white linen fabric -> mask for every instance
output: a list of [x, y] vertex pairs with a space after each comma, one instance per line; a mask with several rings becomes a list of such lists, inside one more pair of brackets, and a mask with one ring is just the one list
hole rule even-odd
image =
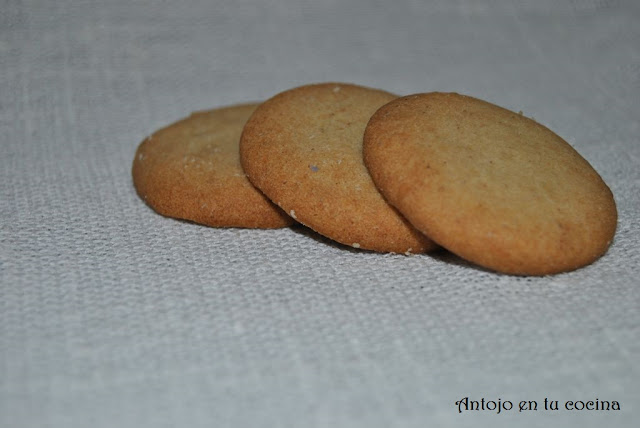
[[[634, 0], [510, 1], [225, 0], [175, 1], [4, 0], [0, 14], [0, 427], [39, 427], [468, 427], [491, 426], [633, 427], [640, 418], [640, 252], [640, 2]], [[478, 97], [533, 117], [567, 139], [597, 170], [614, 191], [620, 216], [615, 242], [602, 260], [575, 272], [540, 278], [504, 276], [477, 268], [451, 255], [383, 255], [341, 247], [300, 227], [267, 231], [207, 228], [158, 216], [136, 196], [129, 173], [136, 146], [147, 134], [196, 110], [262, 99], [297, 85], [325, 81], [350, 82], [403, 94], [451, 90]], [[456, 400], [511, 400], [513, 410], [459, 411]], [[565, 410], [566, 401], [619, 401], [620, 411]], [[518, 411], [521, 400], [537, 400], [538, 411]], [[544, 398], [559, 401], [559, 411], [544, 410]]]

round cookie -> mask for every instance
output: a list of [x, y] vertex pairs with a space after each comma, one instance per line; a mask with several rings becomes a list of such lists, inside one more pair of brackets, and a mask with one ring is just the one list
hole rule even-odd
[[251, 182], [299, 222], [336, 241], [353, 247], [383, 252], [416, 253], [434, 248], [435, 244], [412, 227], [396, 210], [386, 203], [372, 182], [362, 158], [362, 137], [368, 119], [379, 107], [395, 98], [392, 94], [378, 90], [342, 83], [327, 83], [299, 87], [279, 94], [260, 105], [245, 126], [240, 143], [240, 152], [242, 165]]
[[379, 109], [369, 121], [364, 137], [364, 160], [377, 186], [389, 202], [399, 209], [413, 225], [447, 249], [467, 260], [496, 271], [513, 274], [540, 275], [569, 271], [591, 263], [606, 251], [616, 231], [617, 213], [612, 193], [591, 165], [566, 142], [547, 128], [521, 115], [481, 100], [457, 94], [429, 93], [399, 98]]
[[240, 165], [238, 147], [243, 126], [258, 104], [246, 104], [193, 113], [188, 117], [156, 132], [144, 140], [137, 149], [132, 168], [133, 182], [138, 194], [149, 206], [162, 215], [191, 221], [210, 226], [223, 227], [276, 228], [290, 225], [293, 221], [248, 182]]

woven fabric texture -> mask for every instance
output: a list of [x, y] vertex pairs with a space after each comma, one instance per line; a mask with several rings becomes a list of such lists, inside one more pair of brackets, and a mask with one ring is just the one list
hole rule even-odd
[[[640, 2], [633, 0], [510, 1], [224, 0], [168, 1], [4, 0], [0, 6], [0, 428], [84, 427], [356, 427], [633, 427], [640, 418], [640, 24]], [[592, 265], [571, 273], [539, 278], [507, 276], [487, 272], [448, 254], [408, 256], [376, 254], [338, 246], [301, 227], [266, 231], [209, 228], [158, 216], [136, 196], [129, 173], [136, 146], [147, 134], [196, 110], [263, 99], [297, 85], [325, 81], [350, 82], [403, 94], [450, 90], [482, 98], [534, 118], [564, 137], [595, 167], [614, 192], [620, 213], [617, 234], [608, 254]], [[460, 411], [454, 403], [462, 398], [513, 401], [511, 411]], [[565, 410], [566, 401], [619, 401], [620, 411]], [[521, 400], [538, 402], [538, 411], [518, 411]], [[559, 401], [559, 411], [544, 411], [544, 398]]]

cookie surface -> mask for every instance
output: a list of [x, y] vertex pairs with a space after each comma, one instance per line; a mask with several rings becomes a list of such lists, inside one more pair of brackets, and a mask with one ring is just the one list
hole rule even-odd
[[210, 226], [220, 227], [275, 228], [292, 224], [291, 219], [272, 203], [258, 190], [253, 187], [244, 174], [239, 161], [238, 146], [242, 128], [258, 104], [247, 104], [194, 113], [190, 116], [156, 132], [142, 142], [135, 155], [132, 171], [134, 185], [141, 198], [158, 213], [166, 216], [183, 219]]
[[362, 158], [362, 140], [364, 129], [370, 117], [379, 107], [395, 98], [391, 93], [342, 83], [328, 83], [299, 87], [279, 94], [259, 106], [245, 126], [240, 143], [241, 163], [251, 182], [295, 219], [332, 240], [358, 248], [387, 252], [422, 252], [435, 247], [434, 243], [417, 231], [383, 199], [371, 180]]
[[547, 128], [521, 115], [477, 99], [456, 94], [430, 93], [399, 98], [379, 109], [369, 122], [364, 135], [364, 159], [375, 183], [388, 200], [415, 226], [444, 247], [469, 261], [496, 271], [514, 274], [540, 275], [572, 270], [591, 263], [606, 251], [616, 231], [617, 213], [612, 193], [591, 165], [566, 142]]

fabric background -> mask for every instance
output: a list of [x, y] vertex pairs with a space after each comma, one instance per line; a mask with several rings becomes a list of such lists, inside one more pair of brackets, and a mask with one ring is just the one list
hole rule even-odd
[[[632, 427], [640, 418], [639, 240], [640, 174], [640, 2], [634, 0], [450, 1], [229, 0], [215, 1], [109, 0], [2, 0], [0, 8], [0, 427], [467, 427], [490, 426]], [[611, 250], [595, 264], [571, 273], [538, 278], [497, 275], [472, 266], [451, 255], [405, 257], [370, 253], [341, 247], [300, 228], [269, 231], [206, 228], [157, 216], [135, 194], [129, 174], [134, 150], [147, 134], [196, 110], [267, 98], [293, 86], [322, 81], [351, 82], [404, 94], [432, 91], [455, 91], [482, 98], [533, 117], [565, 138], [594, 166], [615, 193], [619, 212], [619, 227]], [[623, 408], [618, 412], [517, 412], [518, 401], [560, 400], [618, 400]], [[514, 401], [512, 412], [458, 412], [455, 401], [465, 397]]]

